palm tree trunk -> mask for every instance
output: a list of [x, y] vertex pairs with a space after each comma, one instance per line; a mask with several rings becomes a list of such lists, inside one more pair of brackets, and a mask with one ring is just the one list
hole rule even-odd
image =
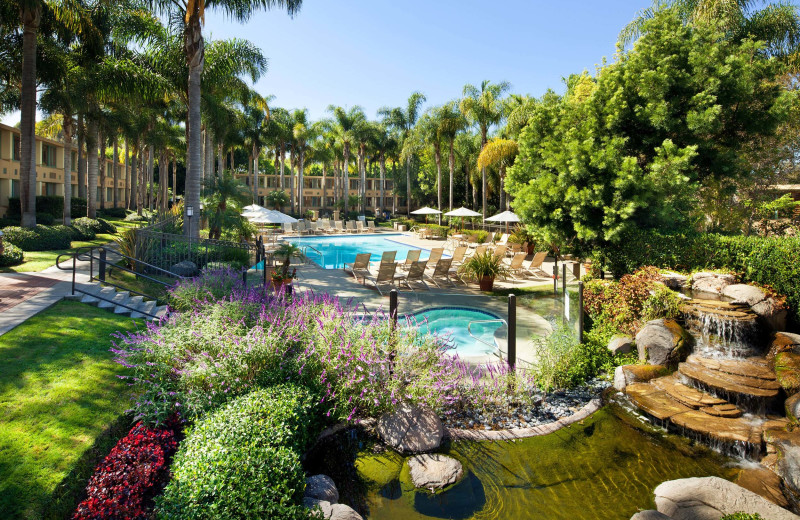
[[131, 202], [130, 204], [132, 189], [131, 183], [132, 185], [131, 173], [129, 167], [129, 142], [127, 137], [125, 137], [124, 146], [124, 167], [125, 179], [124, 204], [124, 208], [131, 208]]
[[96, 218], [98, 182], [98, 147], [97, 145], [98, 125], [95, 119], [90, 119], [88, 125], [86, 140], [88, 163], [87, 182], [88, 180], [87, 193], [87, 216], [90, 218]]
[[71, 182], [72, 178], [71, 165], [72, 138], [73, 128], [72, 115], [66, 112], [63, 116], [63, 121], [62, 125], [64, 146], [64, 198], [63, 221], [63, 225], [68, 226], [71, 224], [71, 205], [72, 189]]
[[342, 178], [343, 182], [342, 189], [342, 199], [344, 206], [344, 212], [347, 213], [347, 209], [349, 202], [349, 144], [345, 142], [343, 153], [343, 165]]
[[[199, 216], [199, 204], [201, 177], [201, 118], [201, 80], [204, 63], [204, 43], [199, 15], [199, 13], [187, 13], [191, 16], [184, 31], [184, 44], [186, 59], [189, 71], [188, 84], [187, 149], [187, 168], [185, 194], [185, 204], [194, 208]], [[199, 219], [188, 219], [189, 225], [184, 228], [186, 236], [199, 236], [199, 228], [193, 220], [197, 221]]]
[[148, 181], [149, 189], [148, 204], [148, 208], [152, 211], [155, 206], [154, 165], [154, 149], [153, 145], [148, 145]]
[[224, 157], [223, 144], [221, 143], [216, 147], [218, 148], [217, 163], [218, 168], [217, 169], [217, 174], [221, 177], [223, 173], [224, 169]]
[[113, 158], [112, 162], [113, 182], [112, 195], [113, 207], [116, 208], [118, 207], [118, 187], [119, 173], [117, 164], [118, 150], [118, 140], [115, 135], [113, 146]]
[[253, 203], [256, 204], [258, 203], [258, 156], [260, 152], [254, 144], [253, 149], [252, 169], [253, 189]]
[[411, 157], [409, 156], [406, 161], [407, 191], [407, 199], [406, 203], [407, 209], [407, 215], [410, 219], [411, 201], [411, 172], [410, 174], [411, 166]]
[[87, 195], [87, 190], [86, 167], [87, 169], [86, 158], [84, 155], [85, 137], [85, 131], [83, 115], [79, 113], [78, 117], [77, 136], [77, 144], [78, 148], [77, 153], [77, 175], [78, 197], [86, 199]]
[[137, 176], [138, 182], [138, 187], [136, 195], [136, 206], [137, 214], [141, 216], [143, 214], [144, 198], [144, 188], [145, 190], [144, 181], [145, 174], [144, 151], [142, 145], [141, 138], [137, 140], [136, 151], [136, 156], [134, 164], [134, 170], [138, 164]]
[[327, 166], [328, 166], [327, 161], [323, 161], [322, 166], [322, 175], [321, 198], [321, 202], [320, 206], [323, 208], [326, 208], [326, 188]]
[[20, 12], [21, 23], [23, 27], [22, 63], [21, 84], [21, 123], [20, 127], [21, 133], [20, 181], [21, 225], [25, 227], [34, 227], [36, 223], [36, 172], [35, 149], [36, 87], [36, 60], [37, 34], [41, 17], [41, 9], [38, 4], [33, 8], [24, 4]]
[[301, 149], [298, 154], [299, 155], [298, 174], [298, 209], [301, 216], [303, 215], [304, 207], [304, 156], [305, 152]]
[[[442, 186], [441, 163], [441, 155], [440, 144], [437, 142], [435, 142], [434, 149], [434, 157], [436, 165], [437, 171], [437, 202], [438, 206], [437, 209], [441, 212], [442, 202]], [[439, 213], [438, 218], [439, 225], [441, 225], [441, 215]]]
[[136, 211], [140, 214], [139, 210], [138, 197], [139, 190], [138, 181], [138, 171], [137, 166], [138, 150], [138, 140], [135, 141], [130, 159], [131, 164], [130, 175], [130, 189], [129, 210]]
[[99, 183], [100, 190], [99, 197], [99, 205], [100, 209], [105, 209], [106, 205], [106, 175], [107, 167], [105, 155], [105, 137], [102, 132], [98, 131], [98, 148], [99, 146], [98, 157]]
[[280, 186], [281, 190], [285, 190], [285, 180], [284, 176], [285, 160], [285, 143], [281, 141], [280, 148]]
[[449, 143], [449, 171], [450, 175], [449, 184], [449, 211], [453, 211], [454, 185], [454, 168], [455, 164], [454, 147], [454, 139], [451, 139]]
[[384, 212], [385, 183], [385, 175], [386, 171], [385, 158], [384, 152], [380, 152], [379, 158], [380, 172], [380, 189], [379, 208], [380, 216], [382, 216]]
[[235, 168], [235, 149], [231, 147], [230, 154], [230, 168], [232, 173], [234, 172]]
[[[207, 126], [205, 133], [205, 144], [204, 148], [205, 154], [205, 163], [203, 173], [205, 182], [210, 181], [214, 175], [214, 148], [212, 144], [211, 133]], [[173, 200], [177, 195], [176, 186], [173, 184]], [[173, 170], [173, 177], [175, 176], [175, 172]]]
[[360, 201], [361, 212], [365, 214], [366, 196], [365, 198], [366, 188], [366, 180], [365, 157], [365, 144], [361, 143], [359, 147], [358, 157], [359, 175], [359, 187], [358, 194]]
[[294, 147], [290, 150], [289, 171], [289, 178], [290, 200], [290, 204], [291, 212], [294, 213], [296, 212], [295, 185], [294, 178], [294, 174], [293, 170], [295, 162], [295, 156]]
[[[177, 199], [177, 157], [173, 155], [172, 162], [172, 194], [171, 201], [174, 203]], [[208, 170], [203, 170], [206, 172]]]
[[[482, 178], [482, 216], [484, 222], [486, 218], [487, 206], [487, 180], [486, 169], [484, 166], [481, 170]], [[486, 136], [487, 130], [484, 126], [481, 129], [481, 152], [486, 145], [487, 140]]]

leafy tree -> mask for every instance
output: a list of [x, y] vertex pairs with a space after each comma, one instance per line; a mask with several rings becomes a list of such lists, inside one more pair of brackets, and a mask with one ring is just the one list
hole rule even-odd
[[482, 169], [492, 166], [497, 166], [499, 170], [500, 182], [500, 209], [508, 209], [508, 203], [504, 201], [504, 193], [503, 186], [506, 169], [513, 164], [518, 152], [518, 146], [516, 142], [512, 140], [499, 138], [495, 138], [488, 142], [481, 152], [478, 158], [478, 167]]
[[786, 113], [789, 97], [774, 81], [779, 63], [761, 58], [761, 46], [750, 41], [736, 42], [722, 38], [718, 30], [685, 25], [677, 14], [667, 11], [646, 22], [645, 31], [633, 50], [599, 71], [595, 79], [576, 77], [563, 98], [549, 92], [537, 103], [529, 123], [521, 133], [518, 158], [508, 174], [508, 190], [515, 198], [514, 208], [526, 220], [568, 240], [574, 237], [584, 241], [617, 241], [625, 230], [635, 226], [664, 228], [686, 224], [691, 199], [699, 184], [709, 179], [746, 175], [750, 167], [737, 153], [744, 143], [755, 136], [772, 134]]
[[289, 198], [287, 193], [283, 190], [275, 190], [268, 193], [266, 197], [268, 204], [269, 204], [280, 211], [283, 211], [284, 206], [289, 202]]
[[241, 207], [248, 201], [251, 195], [248, 187], [235, 179], [230, 170], [214, 177], [206, 183], [206, 192], [210, 194], [206, 197], [205, 210], [209, 225], [209, 239], [219, 239], [223, 228], [230, 228], [237, 227], [241, 219], [240, 212]]
[[[419, 92], [413, 92], [408, 99], [406, 108], [400, 107], [390, 108], [386, 107], [379, 109], [379, 115], [383, 117], [383, 123], [396, 129], [401, 133], [404, 147], [412, 141], [412, 131], [418, 120], [421, 106], [426, 100], [425, 95]], [[413, 153], [406, 153], [406, 182], [407, 198], [406, 203], [408, 215], [410, 216], [411, 206], [411, 164]]]

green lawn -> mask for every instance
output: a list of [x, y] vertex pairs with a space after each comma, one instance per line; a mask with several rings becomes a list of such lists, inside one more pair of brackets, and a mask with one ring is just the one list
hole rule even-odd
[[124, 382], [116, 377], [123, 369], [112, 360], [110, 333], [121, 330], [134, 330], [134, 321], [81, 303], [62, 301], [0, 337], [0, 510], [3, 518], [67, 518], [94, 467], [130, 424], [120, 416], [131, 405]]
[[[70, 249], [45, 251], [24, 252], [24, 259], [23, 263], [15, 266], [7, 267], [0, 267], [0, 272], [39, 272], [54, 265], [58, 256], [64, 253], [72, 252], [81, 247], [92, 246], [97, 247], [112, 242], [117, 235], [107, 234], [98, 234], [94, 240], [88, 241], [72, 241]], [[66, 258], [61, 260], [66, 262]]]

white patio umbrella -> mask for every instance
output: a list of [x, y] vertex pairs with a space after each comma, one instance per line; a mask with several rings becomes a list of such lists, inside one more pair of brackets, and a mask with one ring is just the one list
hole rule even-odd
[[242, 208], [244, 212], [266, 210], [264, 207], [256, 204], [252, 204]]
[[420, 215], [425, 215], [426, 217], [426, 224], [427, 222], [428, 215], [435, 214], [440, 214], [443, 212], [426, 206], [417, 210], [411, 212], [411, 214]]
[[[481, 213], [471, 210], [462, 206], [462, 207], [444, 214], [445, 216], [454, 217], [472, 217], [481, 216]], [[462, 228], [463, 226], [463, 220], [462, 222]]]
[[256, 223], [279, 224], [294, 223], [298, 222], [298, 220], [288, 215], [278, 211], [272, 210], [267, 210], [267, 212], [250, 218], [250, 222]]
[[508, 223], [513, 222], [521, 222], [520, 218], [512, 212], [507, 210], [499, 214], [493, 216], [486, 219], [486, 221], [497, 222], [506, 222], [506, 233], [508, 233], [509, 229]]

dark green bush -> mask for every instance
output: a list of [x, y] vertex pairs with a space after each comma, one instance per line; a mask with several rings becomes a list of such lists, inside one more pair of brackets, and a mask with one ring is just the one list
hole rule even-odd
[[97, 220], [100, 229], [99, 233], [108, 234], [114, 234], [118, 231], [115, 226], [102, 218], [98, 218]]
[[40, 213], [36, 212], [36, 223], [47, 226], [54, 225], [55, 219], [52, 214], [46, 213]]
[[98, 214], [106, 218], [122, 218], [126, 217], [127, 212], [126, 208], [120, 207], [118, 208], [109, 208], [98, 210]]
[[13, 244], [24, 251], [39, 251], [65, 249], [69, 248], [72, 240], [72, 234], [68, 228], [64, 226], [48, 226], [38, 225], [34, 228], [24, 228], [14, 226], [3, 228], [4, 242]]
[[73, 220], [72, 223], [73, 235], [76, 240], [91, 240], [95, 239], [97, 234], [101, 228], [100, 224], [96, 220], [86, 217], [82, 217]]
[[72, 217], [79, 217], [87, 215], [87, 210], [88, 206], [87, 199], [83, 198], [73, 197], [71, 199], [71, 204], [70, 208]]
[[4, 243], [4, 250], [2, 254], [0, 254], [0, 267], [3, 267], [17, 265], [23, 262], [24, 258], [23, 251], [18, 247], [10, 243]]
[[242, 396], [198, 421], [181, 444], [172, 466], [173, 478], [158, 501], [156, 510], [159, 518], [180, 519], [245, 518], [295, 519], [312, 517], [301, 503], [306, 480], [299, 458], [319, 432], [318, 398], [301, 386], [281, 385]]
[[439, 238], [446, 238], [448, 234], [449, 230], [449, 226], [443, 226], [435, 224], [420, 224], [419, 227], [422, 228], [429, 229], [432, 236]]
[[7, 227], [14, 226], [20, 226], [20, 217], [0, 217], [0, 229]]
[[800, 323], [800, 270], [797, 265], [800, 254], [800, 237], [784, 237], [732, 236], [716, 234], [674, 234], [668, 235], [647, 231], [638, 231], [627, 235], [619, 244], [604, 248], [602, 252], [595, 252], [595, 258], [599, 264], [617, 276], [634, 271], [641, 266], [652, 265], [662, 268], [690, 271], [704, 269], [729, 269], [740, 274], [744, 281], [753, 282], [770, 287], [780, 294], [785, 295], [795, 320]]
[[[63, 216], [64, 204], [64, 199], [60, 196], [36, 196], [36, 213], [48, 214], [54, 218], [60, 218]], [[7, 215], [12, 216], [21, 216], [21, 211], [20, 201], [19, 197], [10, 197], [8, 205]], [[43, 221], [38, 223], [46, 224]]]

